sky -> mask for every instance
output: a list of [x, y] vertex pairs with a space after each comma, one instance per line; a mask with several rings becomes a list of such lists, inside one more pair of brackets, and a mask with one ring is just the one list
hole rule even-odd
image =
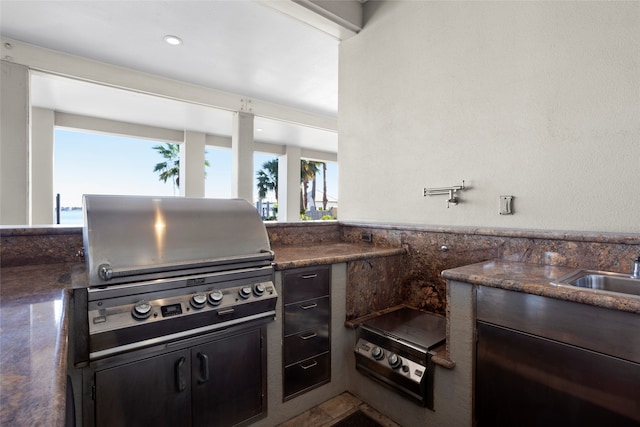
[[[153, 171], [155, 165], [163, 160], [162, 156], [151, 147], [165, 142], [125, 137], [104, 134], [80, 132], [63, 129], [56, 129], [54, 149], [54, 194], [60, 194], [62, 207], [82, 207], [82, 194], [93, 194], [150, 195], [165, 196], [179, 195], [179, 190], [175, 190], [170, 182], [163, 183]], [[206, 157], [209, 161], [205, 183], [205, 198], [231, 198], [231, 150], [207, 146]], [[333, 198], [338, 199], [338, 164], [329, 162], [327, 166], [327, 194]], [[255, 152], [254, 157], [254, 178], [263, 163], [276, 157], [275, 155]], [[257, 201], [257, 188], [253, 197]]]

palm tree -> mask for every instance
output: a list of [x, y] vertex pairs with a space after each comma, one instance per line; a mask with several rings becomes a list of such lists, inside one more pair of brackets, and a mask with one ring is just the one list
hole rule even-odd
[[312, 180], [312, 190], [311, 192], [313, 196], [314, 200], [314, 204], [315, 206], [316, 187], [317, 174], [319, 171], [320, 167], [322, 167], [323, 173], [323, 210], [325, 210], [328, 202], [327, 193], [327, 188], [326, 175], [327, 167], [325, 162], [314, 162], [310, 161], [309, 163], [315, 165], [315, 171]]
[[[327, 167], [325, 162], [318, 162], [301, 160], [301, 190], [300, 207], [301, 211], [306, 211], [308, 207], [308, 201], [306, 195], [308, 191], [308, 187], [309, 181], [312, 181], [312, 192], [315, 198], [316, 186], [316, 176], [320, 169], [320, 165], [322, 165], [323, 175], [323, 210], [325, 210], [328, 202], [327, 193], [327, 186], [326, 175]], [[274, 159], [263, 163], [262, 168], [257, 174], [257, 184], [258, 194], [261, 199], [265, 198], [268, 191], [273, 189], [277, 201], [278, 197], [278, 160]]]
[[314, 196], [315, 198], [315, 175], [319, 172], [318, 163], [320, 162], [301, 160], [301, 211], [306, 211], [308, 208], [308, 202], [307, 198], [309, 181], [313, 181], [313, 186]]
[[[175, 193], [175, 189], [179, 187], [180, 161], [180, 149], [179, 144], [167, 143], [164, 145], [159, 145], [152, 147], [160, 153], [165, 160], [155, 165], [154, 172], [159, 172], [159, 180], [160, 180], [166, 183], [170, 178], [174, 188], [174, 195]], [[210, 164], [209, 161], [205, 159], [204, 166], [209, 168]], [[205, 178], [206, 176], [206, 169], [205, 171]]]
[[257, 174], [258, 183], [257, 184], [258, 194], [260, 199], [264, 199], [268, 191], [274, 191], [276, 200], [278, 199], [278, 159], [274, 159], [263, 163], [262, 168]]

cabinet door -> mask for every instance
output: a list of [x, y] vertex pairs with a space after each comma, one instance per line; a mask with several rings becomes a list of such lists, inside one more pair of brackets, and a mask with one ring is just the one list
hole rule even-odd
[[260, 415], [266, 407], [263, 397], [266, 393], [266, 353], [262, 343], [262, 329], [255, 329], [229, 336], [192, 348], [191, 353], [191, 360], [193, 367], [192, 387], [193, 411], [193, 426], [231, 426]]
[[96, 426], [101, 427], [127, 426], [131, 427], [191, 425], [190, 391], [191, 385], [189, 351], [178, 351], [95, 372], [95, 408]]
[[640, 381], [640, 365], [635, 363], [546, 339], [500, 327], [478, 322], [476, 327], [478, 332], [475, 387], [476, 421], [478, 427], [520, 426], [525, 427], [552, 426], [637, 426], [640, 422], [640, 406], [638, 402], [638, 385]]

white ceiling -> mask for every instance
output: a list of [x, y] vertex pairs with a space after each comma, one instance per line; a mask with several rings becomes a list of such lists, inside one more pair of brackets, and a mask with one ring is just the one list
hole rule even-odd
[[[4, 37], [95, 60], [309, 112], [335, 118], [337, 114], [338, 40], [329, 35], [259, 3], [247, 0], [223, 1], [159, 1], [147, 0], [125, 1], [26, 1], [1, 0], [0, 5], [0, 34]], [[182, 130], [187, 129], [222, 135], [231, 135], [230, 112], [63, 78], [38, 74], [32, 80], [32, 103], [36, 106], [67, 112]], [[256, 117], [255, 127], [263, 129], [255, 138], [264, 142], [293, 145], [329, 152], [337, 152], [337, 135], [332, 132]], [[172, 34], [183, 38], [184, 44], [176, 47], [165, 44], [162, 36]]]

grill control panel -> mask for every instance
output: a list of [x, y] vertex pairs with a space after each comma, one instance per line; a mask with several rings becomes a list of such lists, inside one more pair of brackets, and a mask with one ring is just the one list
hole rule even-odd
[[[90, 335], [112, 330], [120, 329], [166, 319], [195, 315], [207, 312], [216, 312], [220, 316], [232, 313], [241, 306], [254, 303], [263, 300], [274, 299], [273, 306], [277, 297], [274, 282], [269, 281], [253, 284], [236, 286], [219, 289], [194, 289], [187, 292], [184, 288], [176, 295], [170, 295], [176, 291], [157, 292], [140, 297], [132, 296], [101, 301], [94, 301], [89, 304], [89, 323]], [[250, 310], [242, 310], [248, 314], [252, 314]]]
[[356, 353], [374, 362], [382, 367], [406, 378], [414, 382], [419, 384], [422, 380], [426, 367], [423, 365], [407, 358], [402, 358], [397, 354], [370, 342], [362, 338], [359, 338], [355, 348]]
[[273, 266], [261, 266], [227, 271], [215, 271], [204, 274], [112, 285], [87, 288], [87, 320], [89, 332], [89, 360], [95, 360], [121, 353], [167, 343], [252, 322], [268, 321], [274, 318], [278, 295], [273, 280]]

